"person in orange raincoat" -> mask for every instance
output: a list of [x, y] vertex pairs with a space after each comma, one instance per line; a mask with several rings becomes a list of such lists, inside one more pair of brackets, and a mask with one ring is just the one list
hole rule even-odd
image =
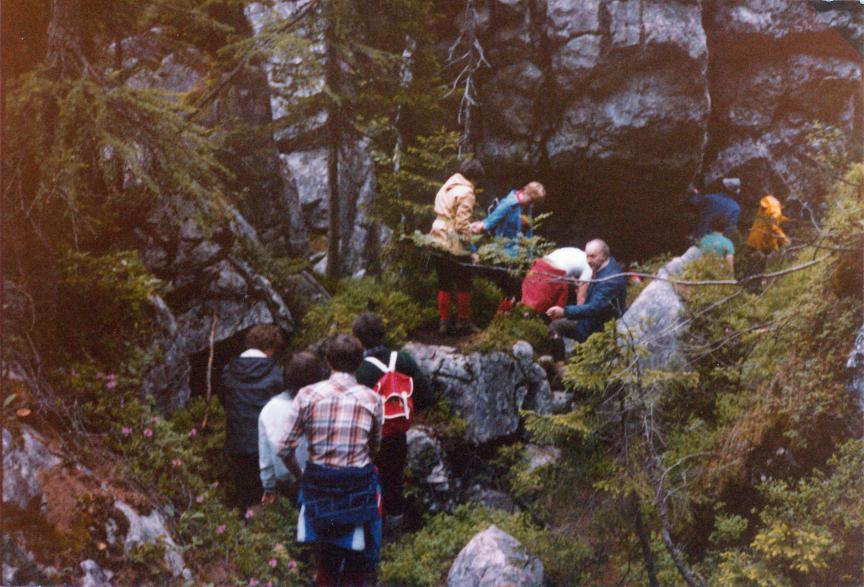
[[748, 278], [764, 273], [767, 263], [767, 256], [771, 253], [777, 251], [783, 246], [790, 244], [790, 240], [782, 229], [781, 224], [789, 219], [782, 214], [782, 207], [780, 202], [774, 195], [766, 195], [760, 201], [760, 207], [752, 226], [742, 253], [741, 274], [738, 281], [747, 280], [744, 287], [753, 292], [761, 291], [762, 285], [761, 280]]

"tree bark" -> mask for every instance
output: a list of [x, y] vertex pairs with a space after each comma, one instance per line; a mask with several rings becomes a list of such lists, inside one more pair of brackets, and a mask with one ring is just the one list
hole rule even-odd
[[327, 123], [328, 169], [327, 175], [328, 191], [328, 220], [326, 273], [328, 277], [338, 278], [341, 272], [340, 237], [341, 226], [340, 217], [339, 162], [341, 135], [340, 124], [341, 120], [339, 103], [340, 75], [335, 35], [335, 16], [331, 1], [325, 5], [324, 15], [325, 23], [324, 36], [326, 60], [325, 67], [325, 84], [330, 93], [328, 100]]

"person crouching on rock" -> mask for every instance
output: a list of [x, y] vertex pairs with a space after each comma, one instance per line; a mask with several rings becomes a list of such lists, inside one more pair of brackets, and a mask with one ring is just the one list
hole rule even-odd
[[[296, 413], [293, 397], [302, 388], [322, 380], [325, 376], [325, 369], [315, 354], [308, 352], [301, 352], [293, 355], [284, 369], [284, 381], [286, 390], [270, 399], [260, 412], [258, 423], [260, 477], [263, 489], [262, 504], [267, 505], [275, 503], [278, 495], [290, 496], [291, 490], [295, 486], [299, 479], [294, 477], [277, 455], [280, 442], [287, 432], [285, 426], [295, 417]], [[301, 469], [305, 467], [308, 457], [308, 447], [304, 436], [299, 442], [294, 455]]]
[[[492, 233], [495, 237], [503, 239], [504, 252], [511, 257], [516, 257], [519, 253], [523, 238], [532, 238], [533, 205], [543, 200], [546, 195], [545, 187], [537, 181], [532, 181], [519, 190], [513, 190], [492, 208], [489, 214], [484, 220], [471, 223], [470, 230], [472, 234]], [[499, 306], [499, 311], [506, 312], [511, 309], [519, 292], [520, 286], [519, 280], [505, 271], [497, 270], [493, 279], [503, 291], [504, 298]]]
[[[280, 443], [279, 455], [294, 475], [301, 479], [298, 543], [317, 543], [319, 561], [316, 586], [359, 586], [374, 585], [381, 544], [382, 524], [380, 509], [381, 488], [373, 459], [380, 446], [384, 417], [383, 397], [357, 381], [354, 374], [363, 362], [364, 352], [361, 342], [351, 335], [338, 334], [327, 343], [326, 360], [332, 372], [328, 379], [301, 389], [295, 397], [296, 414], [292, 414], [286, 427], [288, 431]], [[309, 458], [305, 470], [301, 471], [295, 453], [304, 435], [308, 443]]]
[[554, 306], [547, 310], [546, 314], [552, 321], [549, 325], [549, 334], [553, 349], [553, 356], [556, 361], [564, 361], [564, 352], [563, 337], [574, 339], [581, 344], [593, 333], [602, 331], [607, 321], [621, 317], [626, 306], [627, 286], [627, 277], [623, 275], [620, 265], [611, 255], [608, 245], [598, 238], [587, 243], [585, 250], [587, 261], [592, 270], [592, 280], [588, 287], [585, 303], [580, 305]]
[[262, 487], [259, 472], [258, 431], [258, 419], [261, 411], [271, 398], [284, 389], [282, 371], [274, 358], [282, 349], [284, 342], [281, 329], [276, 324], [254, 325], [245, 336], [246, 351], [232, 359], [223, 369], [218, 391], [225, 410], [226, 421], [225, 450], [233, 466], [234, 488], [233, 503], [243, 511], [261, 501]]
[[439, 190], [436, 196], [434, 208], [436, 218], [429, 233], [442, 252], [434, 257], [438, 283], [437, 301], [439, 316], [439, 333], [448, 334], [454, 330], [450, 319], [451, 293], [455, 288], [457, 300], [457, 319], [455, 330], [462, 332], [473, 330], [470, 320], [472, 271], [462, 264], [471, 263], [471, 254], [464, 242], [471, 237], [470, 226], [476, 199], [475, 190], [485, 173], [482, 164], [474, 158], [461, 162], [457, 173], [450, 177]]
[[[354, 334], [364, 346], [364, 360], [356, 373], [357, 381], [383, 394], [390, 393], [385, 374], [393, 370], [402, 376], [399, 380], [409, 395], [411, 403], [405, 402], [406, 407], [410, 406], [410, 412], [402, 423], [397, 413], [386, 415], [381, 448], [375, 459], [381, 480], [383, 498], [384, 530], [389, 535], [396, 535], [400, 531], [406, 508], [405, 499], [403, 494], [404, 474], [407, 457], [407, 430], [413, 417], [413, 410], [423, 409], [432, 403], [431, 386], [426, 376], [420, 369], [412, 355], [404, 351], [395, 352], [385, 345], [386, 334], [383, 320], [378, 314], [367, 312], [358, 316], [353, 325]], [[397, 407], [401, 404], [398, 398], [385, 399], [385, 411], [388, 402], [396, 401]]]

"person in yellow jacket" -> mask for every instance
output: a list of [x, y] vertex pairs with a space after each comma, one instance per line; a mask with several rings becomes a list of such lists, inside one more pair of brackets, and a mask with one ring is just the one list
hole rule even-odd
[[782, 214], [782, 207], [780, 201], [774, 196], [769, 194], [760, 199], [760, 207], [755, 218], [742, 253], [743, 261], [741, 265], [742, 273], [739, 280], [746, 280], [744, 286], [753, 293], [761, 290], [762, 285], [761, 281], [751, 277], [764, 273], [767, 265], [767, 256], [791, 242], [782, 229], [781, 224], [789, 219]]
[[782, 206], [778, 199], [772, 195], [766, 195], [760, 201], [760, 208], [757, 214], [745, 245], [767, 254], [771, 252], [779, 250], [781, 246], [787, 245], [791, 242], [782, 229], [780, 224], [790, 219], [782, 215]]
[[456, 331], [470, 330], [471, 285], [472, 275], [470, 269], [461, 263], [470, 263], [470, 252], [465, 245], [471, 235], [470, 226], [476, 199], [475, 190], [485, 173], [482, 164], [474, 158], [461, 163], [456, 174], [450, 177], [439, 190], [436, 196], [434, 208], [436, 217], [429, 234], [442, 250], [442, 254], [435, 257], [435, 266], [438, 279], [438, 291], [437, 302], [440, 321], [439, 332], [443, 334], [451, 332], [450, 307], [452, 300], [452, 292], [455, 288], [457, 300], [457, 314]]

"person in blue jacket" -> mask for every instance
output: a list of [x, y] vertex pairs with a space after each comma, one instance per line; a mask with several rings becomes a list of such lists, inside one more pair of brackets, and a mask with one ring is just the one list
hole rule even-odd
[[469, 229], [474, 234], [492, 233], [496, 237], [505, 238], [504, 249], [511, 256], [516, 256], [523, 237], [530, 238], [534, 235], [531, 223], [533, 212], [533, 205], [545, 198], [546, 190], [540, 182], [532, 181], [519, 190], [513, 190], [495, 206], [484, 220], [471, 223]]
[[593, 272], [585, 303], [580, 305], [554, 306], [548, 309], [546, 314], [552, 321], [549, 325], [549, 335], [552, 342], [554, 360], [560, 361], [564, 359], [564, 347], [562, 337], [572, 338], [581, 343], [585, 341], [592, 333], [602, 331], [606, 322], [622, 317], [626, 305], [627, 287], [627, 279], [617, 261], [611, 256], [609, 246], [602, 240], [596, 239], [587, 243], [585, 250], [588, 262]]
[[[471, 223], [469, 229], [472, 234], [490, 233], [497, 238], [502, 238], [504, 253], [511, 257], [516, 257], [522, 244], [522, 239], [533, 237], [533, 205], [545, 198], [546, 192], [545, 188], [540, 182], [532, 181], [519, 190], [513, 190], [493, 208], [484, 220]], [[521, 280], [512, 276], [503, 269], [497, 268], [489, 276], [500, 288], [505, 295], [499, 306], [499, 312], [508, 312], [521, 292]]]
[[722, 232], [728, 237], [733, 235], [737, 227], [741, 209], [735, 198], [740, 194], [741, 186], [740, 178], [725, 178], [722, 182], [724, 188], [722, 192], [705, 195], [692, 187], [689, 202], [696, 210], [698, 215], [693, 235], [697, 243], [704, 235], [711, 233], [711, 223], [714, 218], [721, 217], [724, 221], [724, 228]]

